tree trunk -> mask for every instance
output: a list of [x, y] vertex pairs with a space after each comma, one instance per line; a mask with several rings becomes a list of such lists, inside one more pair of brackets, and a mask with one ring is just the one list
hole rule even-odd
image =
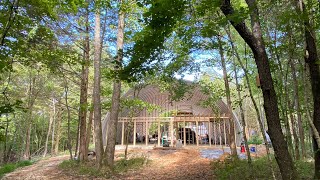
[[35, 77], [31, 77], [33, 76], [31, 70], [30, 71], [30, 78], [28, 94], [28, 103], [26, 125], [27, 123], [26, 136], [26, 141], [24, 154], [23, 156], [24, 160], [28, 160], [31, 158], [30, 155], [30, 140], [31, 136], [32, 120], [32, 116], [33, 106], [37, 95], [36, 94], [34, 91], [34, 88], [36, 79]]
[[231, 155], [235, 158], [239, 158], [237, 157], [237, 153], [235, 141], [234, 119], [231, 117], [233, 116], [232, 109], [232, 104], [230, 92], [230, 88], [229, 84], [227, 71], [226, 66], [226, 61], [224, 56], [224, 52], [222, 42], [220, 34], [218, 37], [219, 51], [223, 73], [225, 87], [225, 91], [227, 100], [228, 110], [228, 115], [230, 118], [230, 133], [229, 135]]
[[84, 41], [84, 58], [82, 68], [81, 86], [80, 93], [80, 107], [79, 109], [80, 135], [79, 160], [83, 161], [87, 160], [86, 131], [86, 125], [87, 109], [88, 103], [87, 105], [88, 85], [88, 76], [89, 72], [90, 56], [90, 47], [89, 42], [90, 44], [89, 31], [89, 10], [87, 9], [86, 17], [85, 32], [86, 33]]
[[[295, 120], [292, 110], [294, 107], [294, 103], [291, 103], [290, 98], [288, 98], [288, 107], [290, 108], [289, 110], [289, 114], [291, 121], [292, 132], [294, 139], [294, 147], [295, 145], [293, 157], [295, 157], [296, 160], [299, 160], [300, 158], [299, 143], [299, 139], [297, 133]], [[287, 93], [288, 95], [288, 92]]]
[[[246, 25], [244, 21], [236, 22], [229, 20], [241, 36], [251, 49], [254, 55], [260, 77], [262, 90], [264, 99], [264, 105], [270, 137], [273, 143], [275, 153], [275, 157], [279, 166], [280, 171], [283, 179], [295, 179], [297, 175], [292, 159], [289, 153], [287, 144], [284, 138], [281, 127], [278, 108], [276, 92], [275, 91], [271, 74], [270, 67], [262, 35], [259, 19], [259, 13], [254, 0], [247, 0], [247, 4], [251, 10], [251, 14], [252, 28], [253, 32], [250, 32]], [[234, 10], [231, 5], [230, 0], [222, 0], [221, 9], [223, 13], [227, 16], [234, 15]]]
[[[110, 114], [110, 118], [107, 125], [107, 135], [107, 145], [105, 155], [106, 155], [105, 162], [109, 167], [113, 167], [114, 161], [114, 156], [116, 140], [117, 127], [120, 102], [121, 85], [121, 81], [120, 81], [117, 76], [114, 82], [113, 89], [112, 102]], [[117, 63], [115, 66], [115, 71], [119, 71], [121, 69], [121, 65], [123, 56], [124, 34], [125, 18], [125, 14], [120, 7], [119, 14], [118, 28], [117, 41]], [[119, 0], [120, 4], [122, 4], [122, 0]]]
[[[309, 21], [309, 14], [306, 8], [303, 0], [298, 0], [298, 6], [300, 9], [301, 14], [304, 21], [305, 40], [306, 44], [305, 59], [306, 64], [308, 64], [310, 76], [313, 98], [313, 111], [314, 109], [313, 116], [313, 123], [315, 126], [318, 132], [320, 131], [320, 68], [317, 50], [316, 43], [316, 37], [314, 28], [310, 22]], [[317, 142], [317, 138], [318, 137], [314, 136], [314, 146], [315, 157], [314, 155], [315, 163], [315, 179], [320, 179], [320, 152], [318, 148], [320, 146]]]
[[[47, 134], [46, 139], [44, 150], [43, 157], [45, 157], [47, 153], [48, 143], [51, 130], [53, 120], [53, 116], [51, 112], [50, 114], [50, 117], [48, 130]], [[54, 100], [55, 99], [51, 100], [54, 101]]]
[[54, 150], [54, 154], [58, 155], [59, 151], [59, 146], [61, 131], [61, 125], [62, 117], [63, 109], [59, 108], [57, 116], [57, 127], [55, 141]]
[[233, 39], [231, 34], [229, 28], [226, 28], [225, 30], [227, 34], [230, 41], [231, 46], [241, 67], [244, 72], [244, 74], [246, 81], [250, 97], [251, 100], [254, 106], [255, 111], [257, 116], [257, 119], [260, 130], [261, 131], [265, 146], [268, 160], [268, 164], [270, 169], [272, 173], [273, 179], [276, 179], [274, 171], [272, 165], [271, 161], [272, 162], [267, 138], [266, 136], [264, 127], [263, 122], [260, 115], [259, 109], [255, 100], [253, 96], [252, 88], [251, 87], [247, 69], [246, 68], [243, 64], [240, 57], [238, 52], [233, 42]]
[[96, 159], [97, 163], [96, 163], [98, 168], [100, 168], [102, 164], [103, 154], [102, 132], [101, 123], [101, 118], [100, 87], [101, 76], [100, 73], [101, 53], [101, 49], [100, 22], [100, 10], [98, 9], [95, 14], [95, 33], [94, 46], [95, 50], [94, 59], [94, 81], [93, 96], [94, 118], [95, 143]]
[[56, 110], [55, 99], [53, 99], [53, 118], [52, 127], [53, 125], [52, 130], [51, 145], [51, 156], [55, 155], [54, 152], [54, 147], [55, 131], [55, 126], [56, 126], [55, 122], [56, 114]]
[[298, 82], [296, 69], [294, 61], [292, 58], [293, 57], [294, 49], [297, 47], [293, 44], [292, 39], [292, 31], [289, 25], [288, 27], [289, 45], [289, 62], [291, 69], [294, 88], [293, 87], [294, 93], [294, 105], [297, 115], [297, 122], [300, 141], [301, 150], [302, 156], [304, 159], [306, 157], [305, 140], [305, 136], [302, 119], [300, 101], [299, 90], [299, 86]]
[[297, 78], [295, 65], [293, 61], [290, 61], [291, 71], [292, 69], [292, 75], [294, 88], [294, 105], [297, 115], [297, 121], [299, 136], [300, 140], [301, 152], [303, 158], [307, 157], [306, 156], [305, 143], [305, 135], [303, 125], [301, 112], [300, 105], [299, 87]]
[[240, 114], [242, 127], [242, 133], [246, 150], [249, 166], [253, 165], [252, 164], [251, 155], [250, 157], [250, 152], [247, 139], [246, 132], [246, 124], [244, 112], [243, 105], [243, 101], [241, 96], [240, 87], [238, 80], [238, 74], [236, 65], [235, 61], [233, 61], [234, 65], [234, 69], [236, 85], [239, 101]]
[[72, 154], [71, 136], [70, 131], [70, 124], [71, 118], [70, 109], [68, 103], [68, 89], [67, 82], [65, 79], [65, 100], [68, 116], [67, 114], [68, 118], [67, 116], [68, 120], [68, 129], [67, 127], [68, 140], [67, 144], [69, 151], [70, 156], [70, 160], [72, 160], [73, 159]]

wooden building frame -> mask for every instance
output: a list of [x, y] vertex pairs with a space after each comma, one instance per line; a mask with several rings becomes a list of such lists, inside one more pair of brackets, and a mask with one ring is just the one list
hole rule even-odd
[[[201, 106], [201, 102], [207, 99], [208, 95], [202, 93], [200, 87], [196, 86], [188, 93], [186, 93], [184, 98], [178, 101], [170, 101], [170, 92], [161, 92], [159, 88], [155, 85], [149, 85], [140, 89], [139, 93], [137, 93], [132, 89], [127, 92], [122, 98], [133, 98], [134, 94], [138, 94], [137, 98], [147, 102], [161, 107], [163, 110], [154, 110], [153, 112], [149, 112], [145, 109], [132, 118], [128, 117], [129, 113], [129, 110], [123, 110], [119, 115], [117, 135], [117, 144], [125, 145], [125, 130], [128, 123], [131, 123], [132, 128], [131, 132], [132, 136], [131, 144], [136, 147], [137, 143], [137, 134], [143, 134], [145, 139], [144, 144], [149, 146], [149, 129], [152, 124], [156, 124], [157, 128], [157, 138], [153, 145], [161, 146], [162, 133], [159, 124], [168, 123], [169, 133], [168, 138], [170, 138], [170, 145], [174, 147], [174, 141], [178, 140], [178, 134], [173, 134], [178, 132], [177, 128], [181, 127], [182, 132], [179, 135], [183, 137], [181, 140], [184, 146], [191, 144], [190, 139], [195, 140], [197, 146], [202, 145], [215, 146], [220, 145], [220, 146], [229, 144], [227, 135], [230, 131], [229, 124], [231, 122], [235, 123], [235, 128], [236, 144], [240, 144], [241, 137], [237, 136], [240, 131], [240, 125], [234, 112], [229, 118], [227, 115], [229, 111], [226, 104], [220, 99], [216, 104], [220, 113], [213, 113], [213, 109]], [[202, 143], [202, 139], [200, 138], [201, 132], [200, 125], [206, 127], [208, 143]], [[107, 127], [107, 123], [109, 116], [109, 112], [102, 123], [103, 127], [103, 137], [106, 137]], [[195, 133], [194, 137], [187, 139], [186, 130], [188, 124], [189, 130], [192, 125], [192, 129]], [[172, 112], [172, 111], [176, 112], [166, 116], [162, 116], [164, 112]], [[104, 145], [106, 142], [106, 138], [103, 139]], [[230, 117], [234, 120], [230, 122]]]

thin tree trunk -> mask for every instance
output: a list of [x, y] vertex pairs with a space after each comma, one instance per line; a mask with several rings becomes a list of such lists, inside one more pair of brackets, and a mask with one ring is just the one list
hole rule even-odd
[[289, 61], [292, 72], [292, 76], [294, 88], [294, 97], [295, 109], [297, 114], [298, 126], [300, 142], [302, 157], [304, 158], [306, 157], [305, 142], [305, 136], [302, 119], [300, 104], [299, 87], [297, 78], [297, 74], [294, 61], [292, 60], [294, 49], [296, 48], [292, 41], [292, 31], [290, 27], [288, 27], [289, 45]]
[[58, 155], [59, 151], [59, 146], [61, 131], [61, 125], [63, 109], [59, 108], [57, 118], [57, 128], [56, 132], [55, 143], [54, 148], [55, 146], [54, 153], [54, 154]]
[[67, 144], [69, 151], [70, 156], [70, 160], [72, 160], [73, 159], [72, 154], [71, 136], [70, 131], [70, 124], [71, 118], [70, 109], [68, 103], [68, 88], [66, 80], [65, 81], [65, 100], [68, 116], [67, 114], [68, 118], [67, 116], [68, 120], [68, 129], [67, 127], [68, 140]]
[[234, 119], [231, 117], [233, 116], [232, 109], [232, 103], [231, 99], [230, 90], [229, 84], [227, 71], [226, 66], [226, 61], [224, 56], [224, 52], [220, 35], [218, 37], [219, 51], [223, 73], [225, 87], [225, 91], [227, 99], [228, 111], [228, 115], [230, 118], [230, 133], [229, 135], [231, 155], [235, 158], [239, 158], [237, 157], [237, 153], [235, 141]]
[[[114, 162], [114, 158], [116, 139], [117, 129], [118, 117], [120, 105], [121, 82], [117, 77], [114, 81], [113, 89], [112, 102], [110, 114], [110, 118], [108, 122], [107, 130], [107, 145], [105, 154], [106, 156], [105, 160], [105, 164], [110, 167], [113, 167]], [[115, 70], [118, 71], [121, 69], [121, 65], [123, 57], [124, 36], [125, 16], [125, 12], [122, 11], [122, 8], [120, 8], [119, 13], [118, 29], [117, 42], [117, 63], [115, 66]], [[123, 0], [119, 0], [119, 3], [122, 4]]]
[[233, 61], [234, 65], [234, 69], [236, 85], [237, 90], [238, 94], [239, 102], [240, 114], [242, 126], [242, 132], [245, 146], [248, 159], [249, 166], [252, 166], [252, 162], [249, 148], [246, 133], [246, 124], [244, 112], [243, 107], [243, 101], [241, 96], [240, 87], [238, 80], [238, 74], [236, 64], [234, 60]]
[[100, 93], [101, 84], [100, 86], [101, 77], [100, 73], [101, 55], [101, 48], [100, 23], [100, 10], [98, 9], [95, 14], [95, 35], [94, 46], [95, 50], [94, 59], [94, 81], [93, 96], [94, 118], [95, 143], [96, 159], [97, 163], [96, 163], [98, 168], [100, 168], [102, 164], [103, 154], [102, 132], [101, 123], [101, 112]]
[[31, 136], [32, 120], [32, 115], [33, 107], [36, 97], [35, 92], [34, 94], [34, 89], [36, 78], [34, 77], [32, 77], [32, 73], [30, 69], [30, 77], [29, 88], [28, 107], [27, 116], [26, 123], [27, 121], [26, 140], [24, 155], [23, 156], [24, 160], [29, 160], [30, 158], [30, 140]]
[[266, 136], [264, 127], [263, 122], [260, 115], [259, 109], [255, 100], [253, 96], [252, 88], [251, 87], [247, 69], [246, 68], [243, 64], [240, 57], [238, 52], [233, 42], [233, 39], [229, 29], [227, 27], [225, 30], [227, 34], [230, 41], [231, 46], [241, 67], [244, 72], [244, 74], [246, 81], [250, 97], [251, 100], [254, 106], [255, 111], [257, 116], [257, 119], [260, 130], [261, 131], [265, 146], [268, 160], [268, 164], [273, 176], [273, 179], [276, 179], [274, 171], [272, 166], [272, 162], [270, 154], [269, 146], [268, 145], [268, 141]]
[[54, 145], [55, 133], [55, 129], [56, 123], [55, 125], [56, 110], [55, 99], [53, 99], [53, 118], [52, 127], [53, 125], [52, 129], [52, 133], [51, 146], [51, 156], [55, 155], [54, 152]]
[[[244, 22], [245, 21], [235, 22], [229, 19], [229, 20], [244, 40], [250, 47], [254, 55], [261, 81], [261, 86], [263, 94], [264, 100], [264, 105], [270, 137], [273, 143], [275, 154], [276, 159], [283, 179], [294, 179], [298, 177], [291, 157], [289, 153], [287, 144], [283, 135], [281, 127], [278, 107], [277, 98], [273, 83], [267, 54], [265, 48], [264, 42], [262, 36], [261, 28], [259, 20], [259, 14], [258, 9], [254, 0], [247, 0], [247, 4], [252, 11], [251, 12], [252, 31], [251, 33]], [[227, 17], [234, 14], [234, 10], [231, 5], [230, 0], [223, 0], [220, 7], [222, 11]]]
[[3, 159], [4, 163], [6, 163], [8, 159], [7, 147], [8, 133], [9, 123], [8, 112], [6, 115], [6, 122], [5, 135], [4, 146], [4, 150]]
[[299, 143], [299, 139], [297, 133], [295, 119], [293, 113], [291, 109], [295, 108], [294, 107], [294, 103], [291, 103], [290, 98], [288, 98], [288, 107], [290, 107], [289, 113], [291, 121], [292, 132], [294, 139], [294, 147], [295, 145], [293, 157], [295, 157], [296, 160], [299, 160], [300, 158]]
[[[320, 66], [318, 62], [319, 61], [316, 43], [316, 37], [314, 28], [310, 22], [309, 18], [309, 14], [306, 8], [303, 0], [297, 0], [301, 15], [304, 22], [304, 29], [306, 46], [305, 57], [305, 61], [309, 68], [310, 78], [312, 90], [313, 98], [313, 123], [315, 126], [318, 132], [320, 131]], [[317, 137], [315, 135], [314, 138], [314, 145], [315, 157], [314, 155], [315, 163], [315, 174], [314, 178], [316, 179], [320, 179], [320, 152], [318, 147], [320, 146], [317, 141]]]
[[[52, 127], [53, 117], [52, 113], [50, 113], [50, 117], [48, 130], [47, 134], [46, 139], [44, 150], [43, 157], [45, 157], [47, 153], [48, 143], [51, 130]], [[55, 99], [51, 100], [54, 101], [54, 100]]]

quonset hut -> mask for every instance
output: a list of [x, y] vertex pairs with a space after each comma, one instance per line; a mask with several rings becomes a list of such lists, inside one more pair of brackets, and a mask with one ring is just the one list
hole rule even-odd
[[[122, 98], [133, 98], [134, 96], [141, 100], [160, 107], [161, 108], [148, 113], [146, 108], [135, 114], [137, 116], [129, 117], [129, 109], [123, 109], [119, 114], [119, 118], [117, 130], [117, 136], [116, 143], [123, 145], [125, 144], [125, 132], [127, 128], [130, 135], [128, 141], [129, 144], [135, 145], [151, 145], [149, 144], [160, 146], [165, 145], [169, 145], [173, 146], [178, 140], [183, 146], [192, 145], [200, 146], [225, 145], [229, 145], [230, 123], [234, 123], [235, 130], [236, 144], [239, 145], [241, 140], [240, 133], [240, 124], [234, 112], [229, 118], [228, 107], [222, 100], [216, 101], [216, 106], [218, 109], [214, 111], [209, 107], [204, 107], [202, 102], [208, 99], [210, 97], [202, 92], [200, 86], [193, 86], [190, 92], [186, 93], [183, 98], [177, 101], [172, 101], [169, 91], [161, 91], [157, 85], [147, 85], [139, 90], [137, 94], [134, 89], [130, 89]], [[103, 129], [103, 144], [106, 145], [107, 122], [111, 116], [108, 112], [102, 123]]]

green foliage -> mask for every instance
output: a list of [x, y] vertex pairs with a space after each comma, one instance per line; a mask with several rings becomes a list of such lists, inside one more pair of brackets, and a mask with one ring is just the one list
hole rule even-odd
[[9, 163], [4, 165], [0, 167], [0, 178], [4, 176], [6, 174], [12, 172], [16, 169], [20, 167], [23, 167], [28, 166], [33, 164], [33, 162], [29, 161], [19, 161], [21, 162], [13, 163]]
[[252, 135], [248, 141], [248, 144], [252, 144], [259, 145], [263, 143], [263, 139], [258, 135], [253, 135], [253, 137]]
[[129, 79], [133, 80], [142, 75], [145, 75], [146, 71], [151, 67], [146, 66], [159, 57], [164, 46], [163, 45], [165, 38], [169, 36], [172, 32], [178, 20], [182, 18], [184, 11], [186, 7], [186, 0], [159, 0], [151, 1], [147, 1], [139, 2], [141, 6], [142, 5], [149, 7], [148, 11], [143, 14], [143, 20], [146, 25], [144, 29], [140, 32], [136, 34], [134, 39], [136, 40], [135, 44], [130, 53], [131, 59], [129, 63], [124, 69], [121, 74], [121, 78], [124, 79], [129, 80]]
[[122, 159], [120, 160], [115, 163], [114, 171], [117, 173], [126, 172], [129, 170], [133, 170], [141, 168], [143, 166], [146, 159], [142, 157], [138, 157], [138, 158], [129, 159], [129, 160]]
[[[243, 180], [250, 179], [273, 179], [271, 170], [268, 165], [269, 163], [266, 156], [261, 158], [254, 159], [252, 163], [252, 167], [249, 166], [247, 160], [237, 160], [225, 162], [212, 162], [212, 166], [213, 172], [216, 178], [220, 180], [235, 179], [239, 179], [240, 176]], [[303, 161], [299, 161], [295, 163], [298, 173], [301, 179], [313, 179], [313, 169], [314, 171], [313, 164], [310, 162]], [[280, 172], [274, 158], [271, 164], [274, 170], [277, 179], [281, 177]]]

